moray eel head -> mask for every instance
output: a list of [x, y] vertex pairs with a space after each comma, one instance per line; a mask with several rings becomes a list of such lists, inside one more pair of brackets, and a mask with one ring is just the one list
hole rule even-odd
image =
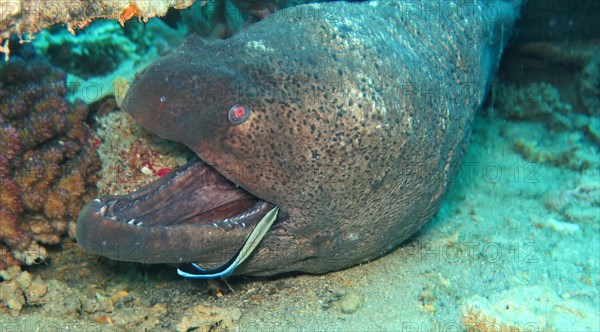
[[86, 248], [113, 259], [154, 263], [174, 263], [197, 262], [204, 267], [212, 268], [225, 264], [240, 248], [254, 227], [274, 206], [270, 199], [277, 200], [269, 188], [256, 181], [256, 170], [262, 166], [249, 158], [259, 146], [256, 142], [264, 139], [256, 127], [260, 122], [260, 112], [252, 109], [252, 99], [235, 96], [244, 88], [243, 75], [227, 64], [210, 63], [196, 59], [193, 48], [204, 45], [201, 39], [192, 36], [181, 49], [153, 64], [137, 76], [124, 101], [123, 108], [140, 124], [163, 138], [185, 143], [196, 152], [201, 159], [194, 160], [157, 181], [129, 195], [101, 197], [88, 204], [80, 214], [76, 240]]

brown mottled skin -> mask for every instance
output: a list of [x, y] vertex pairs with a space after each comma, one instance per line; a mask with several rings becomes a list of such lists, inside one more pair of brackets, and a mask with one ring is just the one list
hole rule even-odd
[[[184, 143], [227, 178], [261, 199], [281, 207], [280, 219], [247, 262], [236, 270], [235, 274], [268, 275], [291, 271], [322, 273], [346, 267], [381, 256], [415, 233], [437, 210], [459, 168], [468, 140], [469, 128], [474, 112], [482, 102], [497, 51], [487, 52], [492, 36], [483, 32], [492, 23], [481, 21], [476, 12], [466, 24], [464, 20], [439, 19], [432, 22], [421, 17], [405, 17], [407, 2], [359, 4], [333, 3], [295, 7], [278, 12], [229, 39], [210, 42], [191, 36], [180, 47], [145, 70], [127, 96], [123, 107], [140, 124], [164, 138]], [[229, 124], [226, 113], [235, 102], [249, 105], [252, 113], [247, 121], [239, 125]]]

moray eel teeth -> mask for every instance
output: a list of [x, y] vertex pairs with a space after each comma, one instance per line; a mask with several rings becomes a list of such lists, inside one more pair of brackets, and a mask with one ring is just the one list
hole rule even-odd
[[[196, 159], [173, 171], [163, 178], [148, 185], [129, 195], [117, 195], [101, 197], [86, 205], [79, 217], [87, 222], [78, 222], [77, 239], [86, 249], [111, 258], [122, 260], [175, 263], [186, 262], [199, 262], [209, 270], [223, 265], [236, 255], [251, 234], [252, 229], [270, 211], [274, 209], [274, 205], [257, 198], [225, 178], [201, 160]], [[197, 258], [205, 256], [211, 258], [204, 260]], [[226, 241], [222, 235], [227, 232]]]
[[[106, 214], [107, 206], [108, 205], [102, 205], [99, 210], [100, 215], [103, 216]], [[93, 202], [98, 204], [102, 202], [98, 199], [95, 199]]]

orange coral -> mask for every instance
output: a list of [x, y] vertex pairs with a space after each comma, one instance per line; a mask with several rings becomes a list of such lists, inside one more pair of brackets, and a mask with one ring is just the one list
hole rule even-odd
[[6, 208], [2, 207], [0, 210], [0, 237], [8, 246], [13, 247], [22, 247], [23, 243], [28, 237], [17, 229], [18, 225], [17, 215], [13, 212]]
[[140, 16], [141, 14], [140, 10], [139, 9], [134, 2], [127, 5], [127, 6], [121, 13], [119, 17], [119, 22], [120, 20], [121, 25], [124, 25], [124, 22], [134, 17], [135, 16]]
[[96, 194], [97, 172], [100, 168], [99, 156], [91, 143], [92, 134], [85, 121], [88, 117], [88, 107], [82, 102], [70, 103], [66, 98], [65, 73], [50, 66], [45, 60], [35, 57], [26, 61], [15, 57], [8, 63], [0, 65], [0, 154], [0, 269], [12, 265], [36, 262], [37, 253], [28, 254], [28, 248], [38, 247], [37, 243], [48, 244], [58, 244], [67, 232], [69, 224], [74, 224], [82, 205]]
[[0, 177], [0, 195], [0, 206], [5, 208], [16, 213], [19, 213], [23, 211], [23, 207], [20, 198], [20, 191], [17, 184], [14, 180], [8, 178]]

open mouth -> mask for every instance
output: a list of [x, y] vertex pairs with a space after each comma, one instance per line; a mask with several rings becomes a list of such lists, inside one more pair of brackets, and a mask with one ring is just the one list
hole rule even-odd
[[275, 206], [256, 197], [227, 179], [206, 163], [199, 159], [194, 159], [183, 166], [174, 170], [162, 178], [128, 195], [106, 196], [97, 199], [86, 205], [80, 214], [77, 225], [77, 240], [87, 250], [116, 260], [137, 261], [151, 263], [167, 263], [200, 262], [208, 268], [222, 265], [235, 255], [254, 227]]
[[198, 158], [177, 169], [160, 179], [148, 185], [129, 195], [105, 197], [99, 210], [102, 216], [117, 222], [123, 222], [131, 226], [140, 227], [170, 226], [199, 223], [204, 223], [221, 228], [248, 227], [255, 223], [254, 218], [260, 218], [261, 207], [267, 204], [225, 178], [211, 167]]

